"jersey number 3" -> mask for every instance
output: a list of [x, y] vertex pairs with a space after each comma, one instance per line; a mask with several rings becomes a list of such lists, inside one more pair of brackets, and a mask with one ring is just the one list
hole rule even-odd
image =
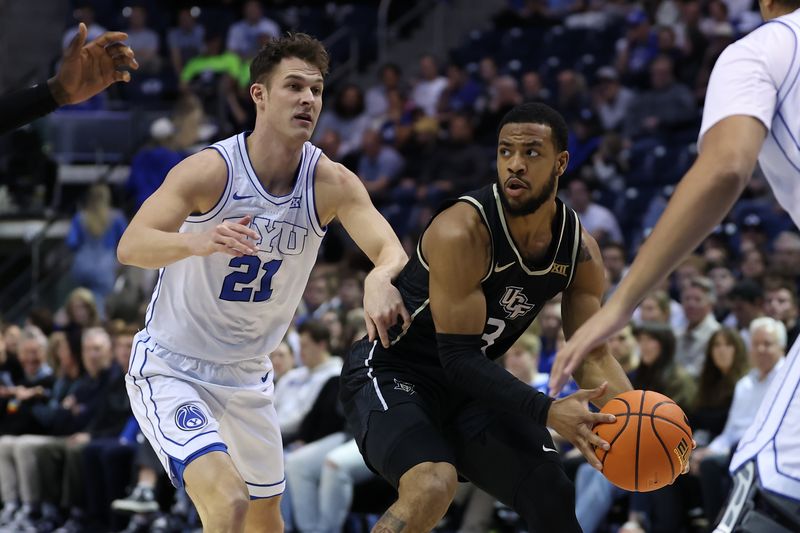
[[[272, 294], [271, 281], [281, 265], [282, 260], [272, 260], [262, 264], [260, 258], [256, 256], [242, 256], [231, 259], [229, 266], [238, 269], [245, 266], [244, 270], [237, 270], [227, 275], [224, 279], [219, 298], [226, 301], [247, 302], [263, 302], [269, 300]], [[258, 290], [254, 291], [254, 287], [250, 286], [259, 275], [263, 271], [258, 284]]]

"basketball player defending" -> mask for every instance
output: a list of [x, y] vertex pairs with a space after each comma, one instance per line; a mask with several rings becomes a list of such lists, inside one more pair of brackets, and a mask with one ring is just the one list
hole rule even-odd
[[517, 379], [491, 360], [503, 355], [551, 298], [562, 292], [563, 323], [567, 337], [599, 308], [605, 285], [603, 265], [596, 242], [579, 224], [578, 216], [556, 197], [558, 180], [568, 164], [567, 127], [561, 115], [543, 104], [523, 104], [510, 111], [501, 121], [497, 157], [498, 181], [457, 199], [435, 216], [396, 282], [413, 320], [406, 332], [394, 327], [390, 349], [365, 339], [354, 345], [343, 368], [342, 395], [348, 420], [356, 430], [357, 442], [368, 464], [398, 489], [399, 498], [373, 528], [377, 532], [429, 532], [445, 514], [453, 496], [459, 474], [520, 513], [532, 532], [580, 532], [574, 510], [574, 494], [546, 425], [574, 443], [595, 467], [601, 468], [592, 447], [608, 445], [590, 431], [595, 423], [613, 421], [613, 416], [588, 412], [587, 400], [602, 405], [615, 395], [631, 388], [624, 372], [605, 347], [596, 349], [574, 373], [583, 390], [556, 402]]
[[281, 437], [273, 403], [273, 383], [269, 353], [278, 346], [292, 319], [303, 292], [328, 223], [337, 217], [357, 244], [376, 265], [365, 281], [365, 308], [370, 336], [387, 342], [387, 328], [405, 311], [399, 293], [390, 283], [407, 259], [393, 231], [372, 205], [358, 177], [328, 159], [309, 141], [322, 105], [323, 77], [328, 67], [328, 56], [320, 42], [303, 34], [291, 34], [268, 43], [251, 63], [251, 95], [257, 109], [255, 130], [223, 140], [179, 163], [169, 174], [161, 187], [144, 203], [122, 238], [117, 252], [122, 263], [161, 270], [147, 313], [145, 328], [135, 339], [127, 381], [132, 407], [142, 429], [177, 487], [184, 484], [202, 519], [205, 531], [283, 531], [278, 502], [285, 486]]
[[[760, 0], [760, 10], [768, 23], [728, 47], [716, 63], [709, 83], [699, 139], [700, 155], [677, 188], [657, 226], [642, 247], [622, 283], [603, 309], [584, 325], [558, 355], [551, 376], [551, 390], [559, 388], [590, 350], [624, 325], [643, 296], [679, 264], [724, 217], [744, 189], [758, 161], [779, 202], [800, 227], [800, 0]], [[730, 466], [735, 486], [715, 532], [777, 533], [800, 530], [800, 341], [796, 341], [787, 356], [787, 361], [769, 389], [754, 422], [740, 442]]]

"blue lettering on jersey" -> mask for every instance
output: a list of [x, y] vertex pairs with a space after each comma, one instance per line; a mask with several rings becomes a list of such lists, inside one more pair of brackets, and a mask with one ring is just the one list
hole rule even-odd
[[[282, 264], [282, 260], [271, 260], [262, 264], [261, 259], [257, 256], [232, 257], [228, 266], [238, 269], [224, 278], [219, 298], [226, 301], [247, 302], [263, 302], [269, 300], [273, 291], [271, 284], [272, 279]], [[255, 281], [261, 271], [263, 271], [258, 286], [258, 290], [254, 292], [254, 287], [250, 285]]]
[[207, 418], [200, 408], [200, 406], [194, 403], [187, 403], [178, 407], [175, 414], [175, 423], [181, 430], [188, 431], [194, 431], [204, 428], [208, 423]]

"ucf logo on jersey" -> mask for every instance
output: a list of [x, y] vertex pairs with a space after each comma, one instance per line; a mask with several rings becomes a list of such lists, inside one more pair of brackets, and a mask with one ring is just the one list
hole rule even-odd
[[507, 314], [507, 318], [514, 319], [523, 316], [533, 309], [534, 305], [528, 303], [528, 299], [522, 292], [522, 288], [510, 286], [506, 288], [506, 290], [500, 301], [500, 303]]

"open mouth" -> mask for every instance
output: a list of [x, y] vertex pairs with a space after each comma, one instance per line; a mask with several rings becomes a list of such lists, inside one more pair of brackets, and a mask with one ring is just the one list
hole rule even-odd
[[528, 188], [526, 184], [521, 180], [517, 178], [511, 178], [507, 179], [505, 185], [508, 190], [513, 191], [520, 191]]
[[308, 113], [297, 113], [299, 114], [295, 114], [293, 118], [309, 125], [312, 123], [312, 119], [310, 114]]

